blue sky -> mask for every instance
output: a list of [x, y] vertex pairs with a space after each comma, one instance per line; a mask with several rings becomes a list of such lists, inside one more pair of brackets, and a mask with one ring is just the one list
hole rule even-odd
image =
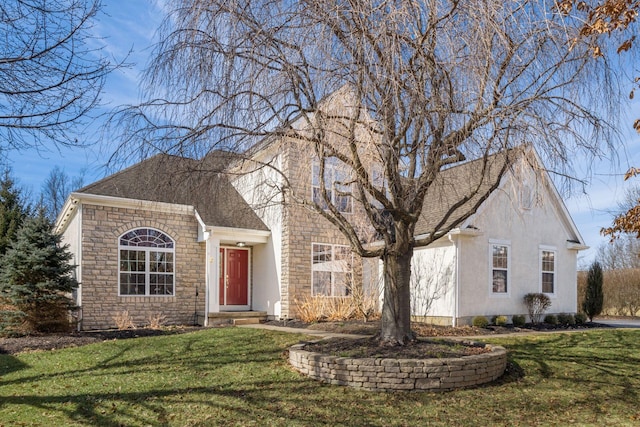
[[[162, 0], [104, 0], [104, 12], [94, 26], [94, 34], [101, 39], [106, 53], [117, 60], [122, 60], [131, 51], [127, 60], [133, 67], [115, 71], [109, 78], [103, 98], [106, 111], [119, 105], [134, 103], [139, 99], [139, 77], [151, 52], [155, 32], [163, 17]], [[599, 229], [611, 223], [612, 213], [627, 187], [635, 184], [634, 180], [624, 183], [622, 179], [624, 172], [632, 165], [640, 167], [640, 138], [631, 127], [634, 117], [640, 116], [640, 104], [636, 103], [619, 118], [624, 142], [624, 149], [613, 155], [608, 154], [589, 166], [576, 159], [578, 177], [589, 182], [584, 193], [570, 195], [565, 201], [567, 207], [587, 243], [592, 249], [581, 253], [581, 264], [584, 265], [591, 261], [598, 246], [608, 240], [599, 235]], [[38, 194], [51, 169], [58, 164], [72, 177], [80, 174], [81, 170], [85, 170], [85, 183], [90, 183], [104, 176], [106, 172], [104, 165], [114, 149], [108, 135], [97, 135], [98, 123], [87, 134], [87, 141], [97, 141], [95, 145], [84, 149], [74, 148], [51, 149], [47, 151], [14, 153], [9, 154], [9, 162], [19, 183], [33, 194]]]

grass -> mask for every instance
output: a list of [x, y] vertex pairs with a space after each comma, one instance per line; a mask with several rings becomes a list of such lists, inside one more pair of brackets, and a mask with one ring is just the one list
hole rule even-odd
[[593, 331], [567, 334], [550, 334], [489, 340], [510, 349], [511, 373], [495, 385], [447, 393], [373, 393], [317, 383], [291, 370], [286, 363], [285, 349], [303, 336], [259, 330], [224, 328], [186, 334], [114, 341], [58, 351], [26, 353], [15, 356], [0, 355], [0, 426], [74, 425], [109, 426], [274, 426], [359, 425], [374, 426], [455, 425], [462, 426], [493, 425], [525, 426], [540, 425], [638, 425], [640, 421], [639, 395], [640, 383], [640, 330]]

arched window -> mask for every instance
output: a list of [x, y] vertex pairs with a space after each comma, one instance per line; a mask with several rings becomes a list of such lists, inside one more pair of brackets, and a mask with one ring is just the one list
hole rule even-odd
[[119, 238], [119, 295], [124, 296], [142, 295], [153, 296], [171, 296], [175, 295], [174, 280], [174, 263], [175, 245], [173, 239], [162, 232], [151, 228], [138, 228], [127, 232]]

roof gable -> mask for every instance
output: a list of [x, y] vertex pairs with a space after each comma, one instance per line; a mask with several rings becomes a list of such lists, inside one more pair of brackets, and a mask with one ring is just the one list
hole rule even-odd
[[78, 190], [77, 193], [194, 206], [205, 224], [211, 226], [266, 230], [268, 229], [233, 186], [223, 171], [232, 159], [232, 154], [226, 152], [214, 151], [201, 160], [197, 160], [164, 154], [159, 154]]
[[460, 226], [489, 196], [499, 185], [501, 177], [521, 149], [511, 149], [451, 167], [439, 173], [425, 196], [422, 212], [416, 224], [415, 235], [431, 235]]
[[[515, 169], [518, 165], [532, 169], [549, 196], [552, 205], [568, 234], [568, 239], [582, 245], [584, 241], [549, 175], [535, 150], [528, 145], [469, 162], [451, 168], [442, 172], [437, 181], [429, 190], [425, 199], [423, 210], [416, 226], [416, 235], [435, 233], [454, 227], [463, 228], [473, 223], [473, 218], [477, 210], [483, 208], [496, 189], [503, 187], [509, 177], [517, 182], [518, 174]], [[444, 221], [440, 221], [449, 210], [449, 217]], [[499, 176], [504, 167], [504, 175]]]

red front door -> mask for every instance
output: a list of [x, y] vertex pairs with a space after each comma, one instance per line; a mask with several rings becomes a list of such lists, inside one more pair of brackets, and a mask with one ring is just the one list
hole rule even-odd
[[220, 263], [221, 267], [220, 282], [220, 305], [248, 305], [248, 250], [244, 249], [220, 248]]

